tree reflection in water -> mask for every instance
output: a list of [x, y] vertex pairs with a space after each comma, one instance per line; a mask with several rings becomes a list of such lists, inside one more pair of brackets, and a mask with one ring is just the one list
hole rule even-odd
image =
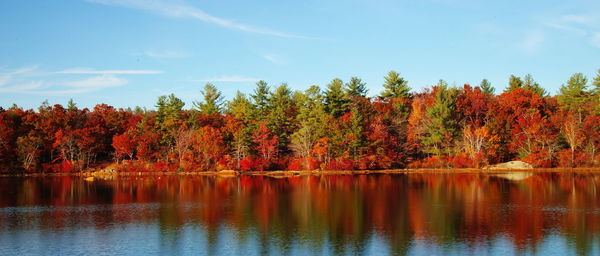
[[[58, 243], [56, 252], [85, 252], [87, 248], [94, 248], [95, 239], [105, 239], [111, 243], [102, 245], [107, 252], [146, 247], [146, 252], [235, 254], [243, 252], [289, 254], [316, 253], [324, 254], [423, 253], [508, 253], [523, 252], [540, 253], [558, 250], [580, 254], [599, 253], [600, 199], [597, 194], [600, 175], [564, 173], [538, 173], [531, 175], [441, 174], [303, 176], [284, 178], [254, 177], [163, 176], [157, 177], [119, 178], [115, 180], [87, 182], [79, 177], [41, 177], [0, 178], [0, 252], [17, 253], [36, 245], [49, 249], [49, 243]], [[71, 237], [92, 240], [73, 245], [67, 240]], [[33, 231], [39, 231], [34, 239], [27, 236]], [[65, 238], [56, 242], [44, 240]]]

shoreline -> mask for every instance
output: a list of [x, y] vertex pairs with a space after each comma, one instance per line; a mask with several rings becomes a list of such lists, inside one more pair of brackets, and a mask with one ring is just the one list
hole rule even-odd
[[454, 169], [400, 169], [378, 170], [315, 170], [293, 171], [286, 170], [274, 171], [232, 171], [228, 170], [224, 171], [186, 172], [116, 172], [94, 171], [72, 172], [40, 173], [6, 173], [0, 174], [0, 177], [37, 177], [68, 176], [91, 177], [101, 178], [108, 177], [132, 177], [155, 176], [210, 176], [227, 177], [250, 176], [283, 177], [306, 176], [337, 175], [359, 175], [382, 174], [491, 174], [514, 173], [575, 173], [579, 174], [584, 173], [600, 173], [600, 168], [545, 168], [523, 169], [488, 169], [466, 168], [458, 168]]

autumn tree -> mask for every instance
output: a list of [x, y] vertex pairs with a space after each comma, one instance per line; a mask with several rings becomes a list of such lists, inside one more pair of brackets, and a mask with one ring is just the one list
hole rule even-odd
[[325, 106], [322, 101], [322, 96], [318, 86], [312, 86], [300, 95], [298, 104], [299, 108], [298, 114], [296, 118], [299, 125], [299, 129], [291, 135], [291, 146], [297, 157], [305, 159], [304, 168], [309, 168], [311, 153], [315, 145], [319, 139], [324, 137], [326, 132], [326, 119]]
[[264, 122], [259, 125], [257, 130], [253, 133], [253, 137], [254, 137], [253, 141], [256, 145], [256, 150], [260, 159], [268, 163], [275, 158], [279, 151], [278, 148], [278, 137], [273, 135], [267, 127], [267, 126]]
[[220, 130], [209, 126], [205, 126], [194, 131], [191, 135], [191, 144], [193, 149], [188, 156], [189, 160], [198, 166], [192, 167], [201, 170], [216, 170], [218, 161], [220, 160], [227, 151], [227, 149], [223, 143], [223, 137]]
[[113, 136], [113, 140], [112, 145], [114, 149], [114, 154], [118, 163], [118, 160], [127, 157], [131, 160], [132, 160], [135, 152], [135, 147], [133, 139], [128, 133], [124, 133], [122, 134]]
[[26, 136], [19, 137], [16, 142], [17, 148], [17, 154], [22, 165], [23, 169], [31, 171], [31, 170], [35, 170], [40, 160], [40, 154], [42, 151], [43, 143], [42, 139], [36, 136], [32, 132]]

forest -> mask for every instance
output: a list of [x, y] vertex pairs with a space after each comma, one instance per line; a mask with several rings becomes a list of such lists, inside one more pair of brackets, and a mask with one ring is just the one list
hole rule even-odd
[[541, 168], [564, 167], [600, 167], [600, 73], [590, 80], [581, 73], [574, 74], [564, 82], [557, 95], [551, 95], [529, 75], [522, 77], [511, 75], [505, 89], [500, 93], [485, 79], [478, 85], [450, 86], [443, 80], [418, 92], [412, 91], [407, 82], [398, 72], [390, 71], [384, 78], [383, 90], [377, 97], [368, 97], [366, 83], [354, 76], [346, 82], [336, 78], [323, 88], [314, 85], [303, 91], [293, 91], [285, 83], [272, 88], [265, 81], [258, 81], [252, 94], [246, 95], [239, 92], [227, 102], [218, 89], [208, 82], [202, 89], [203, 98], [186, 108], [184, 102], [172, 94], [159, 97], [153, 110], [137, 107], [133, 109], [118, 109], [105, 104], [96, 105], [93, 109], [79, 108], [71, 99], [66, 106], [42, 103], [37, 110], [20, 108], [16, 105], [6, 109], [0, 107], [0, 172], [77, 172], [111, 165], [116, 171], [208, 171], [229, 170], [252, 171], [287, 170], [362, 170], [408, 168], [476, 168], [512, 160], [520, 160]]

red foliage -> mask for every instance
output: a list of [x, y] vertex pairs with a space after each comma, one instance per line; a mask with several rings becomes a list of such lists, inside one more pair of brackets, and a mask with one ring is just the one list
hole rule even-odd
[[588, 156], [583, 152], [577, 151], [579, 152], [573, 152], [569, 149], [565, 149], [557, 153], [558, 157], [558, 167], [570, 167], [585, 166], [588, 161], [590, 160]]
[[129, 157], [129, 159], [132, 159], [133, 157], [135, 146], [133, 142], [133, 140], [129, 134], [125, 133], [123, 134], [114, 136], [113, 139], [112, 145], [115, 151], [114, 153], [117, 158], [122, 158]]
[[240, 163], [241, 167], [241, 171], [264, 171], [264, 166], [263, 162], [265, 162], [261, 159], [255, 158], [257, 159], [251, 158], [243, 158]]
[[350, 159], [346, 158], [339, 158], [341, 159], [336, 159], [332, 160], [327, 163], [326, 168], [328, 170], [351, 170], [356, 169], [356, 167], [354, 161]]

